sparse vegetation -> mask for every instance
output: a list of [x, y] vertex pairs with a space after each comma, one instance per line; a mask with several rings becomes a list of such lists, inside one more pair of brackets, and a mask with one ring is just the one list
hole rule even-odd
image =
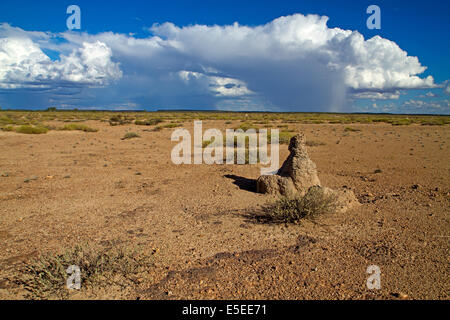
[[122, 139], [123, 140], [131, 139], [133, 138], [137, 138], [141, 136], [138, 133], [134, 132], [127, 132]]
[[10, 125], [6, 126], [5, 126], [1, 128], [2, 131], [9, 132], [14, 131], [14, 127]]
[[311, 187], [304, 197], [282, 197], [274, 203], [264, 208], [264, 217], [271, 222], [280, 223], [290, 223], [299, 224], [302, 219], [314, 219], [321, 214], [332, 213], [336, 208], [336, 196], [324, 194], [322, 187]]
[[307, 140], [309, 141], [306, 141], [306, 146], [311, 147], [320, 146], [327, 145], [323, 142], [315, 141], [311, 140]]
[[100, 249], [85, 245], [83, 246], [78, 245], [61, 253], [55, 254], [48, 253], [40, 256], [30, 261], [19, 269], [19, 274], [15, 280], [16, 284], [23, 285], [28, 292], [28, 298], [35, 299], [47, 299], [51, 298], [64, 299], [68, 297], [69, 291], [66, 287], [66, 283], [68, 275], [66, 271], [69, 266], [74, 265], [80, 267], [81, 285], [81, 289], [106, 286], [116, 282], [125, 283], [135, 280], [132, 277], [144, 271], [151, 265], [151, 260], [134, 250], [122, 247], [118, 248]]
[[171, 128], [175, 128], [180, 127], [183, 125], [180, 123], [169, 123], [167, 124], [154, 127], [152, 131], [156, 131], [154, 132], [160, 131], [164, 129]]
[[[207, 112], [124, 112], [132, 121], [130, 125], [109, 127], [110, 118], [120, 112], [60, 111], [41, 112], [0, 111], [0, 143], [4, 148], [0, 163], [0, 194], [5, 214], [0, 234], [3, 243], [0, 297], [6, 299], [211, 299], [234, 297], [239, 290], [241, 298], [338, 298], [390, 298], [403, 287], [410, 297], [446, 298], [445, 286], [433, 287], [438, 282], [446, 283], [446, 238], [432, 235], [445, 235], [441, 217], [446, 215], [448, 193], [447, 180], [448, 129], [445, 116], [408, 116], [412, 123], [408, 126], [395, 127], [393, 122], [407, 116], [384, 115], [283, 114]], [[311, 160], [318, 160], [316, 169], [310, 166], [303, 147], [294, 150], [298, 143], [280, 145], [278, 160], [256, 165], [209, 165], [208, 157], [203, 157], [202, 165], [193, 165], [194, 154], [211, 152], [215, 160], [226, 156], [226, 148], [192, 150], [193, 140], [204, 147], [222, 144], [227, 128], [235, 128], [242, 124], [268, 129], [269, 143], [275, 129], [280, 129], [282, 143], [288, 143], [293, 134], [290, 129], [303, 134]], [[371, 293], [361, 289], [365, 284], [361, 279], [366, 263], [388, 263], [398, 271], [417, 246], [410, 236], [421, 229], [428, 231], [427, 243], [413, 267], [401, 274], [393, 285], [386, 281], [383, 290]], [[164, 129], [164, 125], [177, 123], [182, 120], [190, 135], [189, 161], [180, 165], [172, 164], [171, 153], [180, 141], [171, 141], [171, 134], [177, 129]], [[293, 194], [302, 187], [303, 173], [310, 175], [316, 185], [315, 172], [324, 185], [335, 188], [335, 192], [325, 189], [327, 195], [336, 194], [339, 198], [338, 206], [319, 189], [313, 189], [304, 197], [274, 198], [261, 192], [277, 192]], [[81, 266], [81, 290], [66, 290], [67, 268], [70, 264]], [[19, 126], [44, 127], [50, 131], [45, 135], [25, 135], [14, 132]], [[128, 254], [134, 244], [150, 257], [155, 256], [155, 265], [139, 262], [141, 255]], [[79, 127], [71, 124], [91, 126], [100, 129], [98, 133], [60, 131], [67, 125], [72, 131]], [[326, 267], [344, 261], [346, 269], [339, 268], [339, 277], [328, 277]], [[193, 119], [205, 119], [202, 130], [204, 141], [193, 133]], [[282, 166], [279, 177], [257, 179], [272, 164], [275, 171]], [[292, 287], [293, 273], [300, 276], [306, 272], [314, 277], [301, 280], [299, 291]], [[409, 271], [419, 273], [430, 265], [438, 266], [418, 279], [407, 276]], [[88, 240], [92, 248], [72, 249], [79, 239]], [[340, 276], [348, 278], [349, 283], [360, 283], [360, 287], [341, 286]], [[217, 128], [223, 135], [216, 138], [206, 135], [206, 130]], [[242, 146], [243, 163], [249, 163], [249, 146]], [[121, 141], [129, 130], [142, 138]], [[163, 120], [154, 125], [136, 125], [156, 118]], [[417, 219], [407, 219], [398, 212], [416, 213]], [[260, 285], [249, 286], [240, 279], [258, 280]], [[439, 128], [421, 124], [425, 120], [443, 125]], [[126, 253], [121, 256], [113, 246], [121, 245]], [[236, 142], [230, 139], [229, 149], [236, 151]], [[267, 147], [269, 155], [275, 156], [275, 148]], [[255, 137], [241, 138], [248, 145]], [[343, 131], [348, 126], [362, 132]], [[247, 246], [249, 239], [258, 239], [254, 244]], [[308, 219], [317, 219], [320, 225], [313, 224]], [[231, 284], [217, 287], [214, 282]], [[272, 285], [274, 273], [278, 287]], [[350, 212], [344, 213], [343, 206], [348, 206]], [[393, 230], [402, 231], [387, 237]], [[317, 121], [325, 124], [308, 124]]]
[[236, 127], [235, 130], [236, 130], [240, 129], [244, 131], [244, 132], [250, 129], [255, 129], [253, 130], [258, 131], [258, 127], [255, 126], [249, 123], [245, 122], [239, 125], [239, 127]]
[[161, 131], [163, 128], [161, 126], [157, 126], [155, 127], [150, 131], [156, 132]]
[[[249, 149], [245, 147], [244, 156], [242, 159], [235, 148], [234, 153], [233, 163], [236, 164], [246, 164], [244, 165], [250, 164], [250, 156]], [[227, 159], [226, 156], [226, 151], [224, 151], [223, 163], [226, 164]], [[259, 153], [257, 153], [256, 156], [256, 162], [257, 164], [260, 160]], [[254, 164], [256, 163], [251, 163]]]
[[156, 125], [164, 121], [164, 120], [157, 118], [153, 119], [141, 120], [135, 120], [135, 124], [138, 125], [143, 125], [147, 126]]
[[135, 118], [131, 115], [127, 114], [118, 114], [110, 117], [109, 122], [111, 126], [121, 125], [130, 124], [134, 119]]
[[345, 127], [344, 131], [347, 132], [358, 132], [362, 130], [350, 127]]
[[395, 126], [402, 125], [409, 125], [413, 123], [413, 121], [407, 118], [405, 119], [399, 119], [391, 121], [389, 122], [393, 125], [397, 125]]
[[82, 124], [68, 124], [59, 129], [65, 131], [70, 131], [77, 130], [85, 132], [97, 132], [98, 130], [99, 129], [92, 128], [86, 125]]
[[[279, 144], [289, 144], [290, 140], [295, 134], [295, 133], [287, 131], [280, 131], [279, 134]], [[269, 131], [267, 138], [268, 143], [270, 144], [271, 142], [271, 134]]]
[[0, 110], [0, 128], [4, 125], [37, 125], [45, 121], [54, 120], [68, 122], [73, 122], [91, 120], [95, 120], [108, 122], [112, 125], [120, 125], [134, 123], [141, 125], [151, 125], [155, 122], [170, 120], [177, 121], [184, 121], [197, 119], [202, 120], [225, 120], [228, 125], [235, 121], [243, 121], [241, 124], [243, 130], [251, 127], [255, 128], [257, 124], [269, 127], [276, 121], [281, 122], [280, 126], [285, 128], [285, 124], [292, 123], [315, 124], [319, 123], [344, 124], [358, 123], [362, 124], [377, 123], [385, 123], [395, 125], [417, 124], [422, 125], [443, 125], [450, 124], [450, 116], [428, 115], [404, 115], [382, 114], [348, 114], [326, 113], [274, 113], [254, 112], [250, 113], [226, 112], [214, 112], [182, 111], [134, 112], [93, 111], [73, 110], [66, 110], [48, 109], [48, 111]]
[[15, 128], [15, 132], [25, 134], [44, 134], [48, 132], [48, 128], [41, 126], [22, 125], [20, 126]]
[[162, 128], [173, 128], [180, 127], [183, 125], [180, 123], [168, 123], [170, 124], [162, 125]]
[[[211, 139], [209, 140], [204, 140], [202, 143], [202, 148], [205, 148], [209, 146], [214, 146], [216, 144], [215, 139]], [[224, 140], [223, 143], [224, 145], [225, 141], [225, 137], [223, 140]]]

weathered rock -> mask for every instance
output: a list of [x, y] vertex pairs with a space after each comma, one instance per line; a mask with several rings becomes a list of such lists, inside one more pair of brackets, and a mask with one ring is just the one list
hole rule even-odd
[[291, 178], [283, 177], [276, 175], [262, 175], [257, 181], [257, 192], [261, 193], [270, 194], [280, 194], [288, 196], [292, 196], [296, 194], [297, 190]]
[[278, 171], [276, 175], [261, 175], [257, 181], [257, 192], [268, 194], [276, 194], [290, 197], [295, 196], [304, 196], [311, 187], [318, 187], [323, 189], [324, 195], [333, 195], [336, 200], [336, 211], [343, 212], [360, 204], [359, 203], [353, 192], [347, 189], [335, 190], [326, 187], [322, 187], [317, 174], [316, 166], [309, 157], [305, 145], [306, 141], [303, 134], [298, 134], [291, 139], [289, 147], [290, 154]]
[[311, 160], [308, 155], [305, 144], [306, 140], [303, 134], [298, 134], [290, 140], [289, 148], [290, 154], [281, 167], [276, 175], [266, 176], [261, 176], [257, 182], [257, 191], [261, 193], [278, 194], [289, 196], [290, 195], [299, 194], [304, 195], [311, 186], [320, 186], [320, 181], [317, 174], [316, 165]]

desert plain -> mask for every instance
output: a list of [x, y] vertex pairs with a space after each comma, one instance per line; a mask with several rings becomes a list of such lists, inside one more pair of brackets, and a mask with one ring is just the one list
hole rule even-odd
[[[449, 299], [449, 222], [450, 178], [449, 117], [396, 117], [388, 115], [376, 122], [376, 116], [318, 115], [308, 118], [302, 114], [138, 113], [129, 113], [37, 112], [0, 111], [3, 127], [0, 139], [0, 299], [325, 299]], [[335, 212], [296, 224], [268, 222], [254, 218], [262, 207], [276, 200], [276, 196], [256, 193], [256, 180], [259, 176], [261, 164], [176, 165], [171, 162], [171, 150], [178, 143], [171, 141], [171, 132], [182, 127], [192, 131], [194, 118], [203, 120], [203, 129], [216, 128], [223, 131], [244, 125], [259, 128], [278, 128], [286, 134], [304, 133], [308, 142], [308, 154], [316, 165], [322, 185], [332, 188], [346, 188], [353, 191], [361, 205], [344, 213]], [[146, 258], [145, 263], [126, 273], [101, 275], [95, 282], [83, 282], [83, 268], [81, 290], [67, 290], [64, 278], [59, 287], [46, 287], [46, 281], [39, 289], [29, 273], [24, 279], [24, 267], [38, 264], [42, 256], [62, 253], [77, 245], [86, 245], [101, 250], [119, 247], [131, 248]], [[368, 289], [366, 268], [372, 265], [380, 266], [380, 289]], [[47, 128], [42, 134], [26, 134], [25, 125]], [[288, 144], [280, 144], [280, 165], [288, 155]], [[79, 127], [60, 129], [68, 124], [84, 125]]]

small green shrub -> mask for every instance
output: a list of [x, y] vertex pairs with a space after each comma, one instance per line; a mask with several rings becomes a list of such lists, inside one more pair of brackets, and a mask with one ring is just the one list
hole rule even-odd
[[127, 132], [122, 139], [123, 140], [135, 138], [137, 138], [141, 136], [137, 133], [133, 132]]
[[164, 121], [164, 120], [155, 118], [157, 119], [140, 120], [135, 120], [135, 124], [138, 125], [143, 125], [147, 126], [156, 125]]
[[7, 116], [0, 116], [0, 124], [14, 124], [14, 121], [10, 118]]
[[211, 146], [215, 146], [216, 145], [215, 140], [216, 139], [211, 139], [209, 140], [204, 140], [202, 143], [202, 148], [205, 148], [211, 145]]
[[111, 126], [115, 126], [119, 125], [130, 124], [134, 118], [134, 117], [126, 115], [119, 114], [110, 117], [109, 122]]
[[0, 129], [3, 131], [10, 132], [15, 130], [13, 126], [8, 125], [8, 126], [1, 127]]
[[48, 128], [41, 126], [22, 125], [14, 129], [17, 133], [28, 134], [44, 134], [48, 132]]
[[281, 197], [279, 200], [263, 209], [265, 215], [268, 220], [278, 223], [290, 223], [299, 224], [302, 219], [314, 219], [321, 214], [332, 213], [336, 208], [336, 197], [333, 195], [326, 195], [321, 187], [315, 186], [310, 188], [304, 197]]
[[409, 125], [413, 123], [413, 121], [409, 119], [398, 119], [390, 121], [391, 124], [395, 126], [405, 125]]
[[258, 131], [258, 127], [255, 126], [250, 123], [245, 122], [241, 124], [240, 125], [240, 126], [236, 128], [235, 129], [235, 130], [242, 129], [244, 132], [250, 129], [256, 129], [254, 130]]
[[182, 127], [184, 125], [181, 123], [169, 123], [167, 124], [154, 127], [152, 131], [156, 131], [155, 132], [163, 130], [163, 129], [172, 128]]
[[183, 125], [180, 123], [168, 123], [170, 124], [163, 125], [162, 128], [173, 128], [180, 127]]
[[65, 131], [70, 131], [77, 130], [85, 132], [97, 132], [98, 130], [99, 129], [92, 128], [86, 125], [82, 124], [78, 124], [72, 123], [73, 124], [68, 124], [59, 129]]
[[362, 130], [350, 127], [345, 127], [344, 131], [347, 132], [358, 132]]
[[[279, 134], [279, 144], [289, 144], [289, 143], [291, 139], [295, 134], [294, 132], [286, 131], [280, 131]], [[270, 144], [271, 144], [271, 139], [272, 135], [270, 131], [269, 131], [267, 135], [267, 143]]]

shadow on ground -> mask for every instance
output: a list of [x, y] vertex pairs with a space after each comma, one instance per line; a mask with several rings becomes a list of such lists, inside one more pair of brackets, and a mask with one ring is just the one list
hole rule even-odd
[[233, 175], [228, 174], [223, 177], [234, 180], [234, 182], [232, 182], [240, 188], [240, 189], [256, 193], [256, 180], [254, 179], [249, 179], [244, 177]]

